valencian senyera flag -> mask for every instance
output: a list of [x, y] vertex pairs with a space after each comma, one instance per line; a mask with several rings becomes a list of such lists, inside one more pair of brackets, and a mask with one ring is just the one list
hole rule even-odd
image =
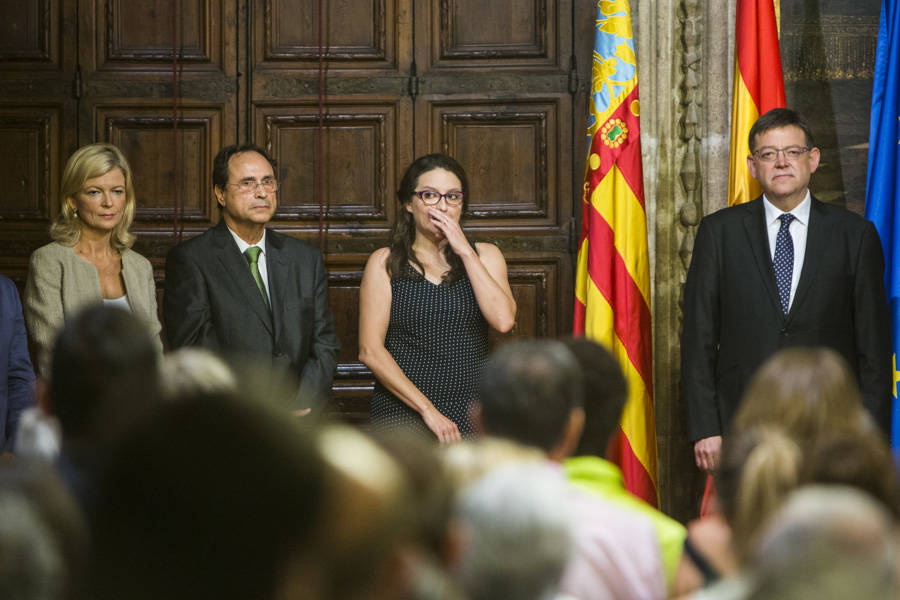
[[877, 227], [885, 255], [885, 280], [892, 322], [893, 376], [892, 447], [897, 451], [900, 447], [900, 407], [898, 403], [898, 379], [897, 356], [900, 351], [900, 178], [898, 174], [900, 170], [900, 0], [883, 0], [878, 35], [871, 107], [865, 214]]
[[583, 192], [582, 227], [577, 263], [574, 332], [604, 344], [618, 359], [629, 383], [629, 395], [623, 415], [614, 458], [621, 465], [627, 489], [653, 505], [658, 506], [656, 440], [653, 404], [649, 258], [640, 143], [637, 63], [629, 2], [625, 0], [598, 1], [588, 126], [589, 144]]
[[750, 175], [746, 162], [749, 153], [748, 136], [752, 126], [759, 116], [772, 109], [786, 106], [785, 94], [778, 38], [778, 0], [737, 0], [736, 13], [734, 67], [729, 165], [728, 206], [751, 201], [762, 193], [759, 185]]

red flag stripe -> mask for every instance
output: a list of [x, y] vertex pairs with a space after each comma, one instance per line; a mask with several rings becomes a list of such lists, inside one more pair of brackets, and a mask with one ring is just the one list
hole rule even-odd
[[628, 355], [630, 360], [640, 374], [648, 390], [652, 390], [651, 351], [650, 342], [642, 333], [650, 331], [651, 318], [649, 309], [638, 286], [633, 279], [619, 253], [615, 251], [613, 231], [604, 219], [588, 205], [588, 214], [590, 235], [588, 268], [591, 279], [610, 305], [614, 307], [614, 328]]
[[628, 490], [646, 501], [654, 508], [658, 508], [658, 497], [657, 490], [652, 478], [633, 450], [628, 436], [620, 429], [616, 435], [612, 455], [607, 458], [621, 466], [624, 480], [628, 482]]
[[782, 67], [780, 57], [776, 19], [772, 0], [738, 0], [736, 22], [736, 42], [735, 46], [740, 74], [758, 109], [758, 114], [763, 114], [772, 108], [785, 106], [785, 95], [783, 85], [770, 85], [774, 81], [783, 82]]

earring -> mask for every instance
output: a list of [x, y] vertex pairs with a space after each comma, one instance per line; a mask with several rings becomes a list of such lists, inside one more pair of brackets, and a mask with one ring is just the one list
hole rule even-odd
[[75, 209], [73, 209], [73, 214], [75, 218], [78, 218], [78, 212], [77, 208]]

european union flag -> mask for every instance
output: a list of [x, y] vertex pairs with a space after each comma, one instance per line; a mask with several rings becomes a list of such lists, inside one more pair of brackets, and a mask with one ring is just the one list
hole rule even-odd
[[897, 357], [900, 352], [900, 179], [897, 174], [900, 170], [900, 0], [883, 0], [881, 9], [871, 109], [865, 216], [874, 223], [880, 236], [885, 256], [885, 280], [892, 321], [892, 342], [894, 353], [892, 432], [892, 448], [900, 450], [900, 406], [897, 387], [900, 376], [897, 366]]

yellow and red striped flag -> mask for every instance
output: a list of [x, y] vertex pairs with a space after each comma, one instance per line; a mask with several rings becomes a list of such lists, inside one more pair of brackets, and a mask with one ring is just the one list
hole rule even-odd
[[583, 218], [577, 265], [574, 331], [607, 346], [618, 359], [629, 383], [629, 397], [623, 414], [615, 458], [622, 468], [627, 490], [658, 506], [656, 440], [652, 389], [650, 287], [646, 215], [644, 203], [640, 139], [637, 63], [628, 0], [602, 0], [597, 3], [596, 31], [592, 65], [592, 83], [588, 132], [589, 143], [583, 195]]
[[749, 152], [748, 137], [751, 127], [758, 117], [771, 109], [786, 106], [785, 94], [778, 38], [778, 10], [779, 0], [737, 0], [736, 27], [729, 169], [728, 204], [733, 205], [748, 202], [760, 195], [761, 190], [757, 182], [750, 176], [746, 161]]

